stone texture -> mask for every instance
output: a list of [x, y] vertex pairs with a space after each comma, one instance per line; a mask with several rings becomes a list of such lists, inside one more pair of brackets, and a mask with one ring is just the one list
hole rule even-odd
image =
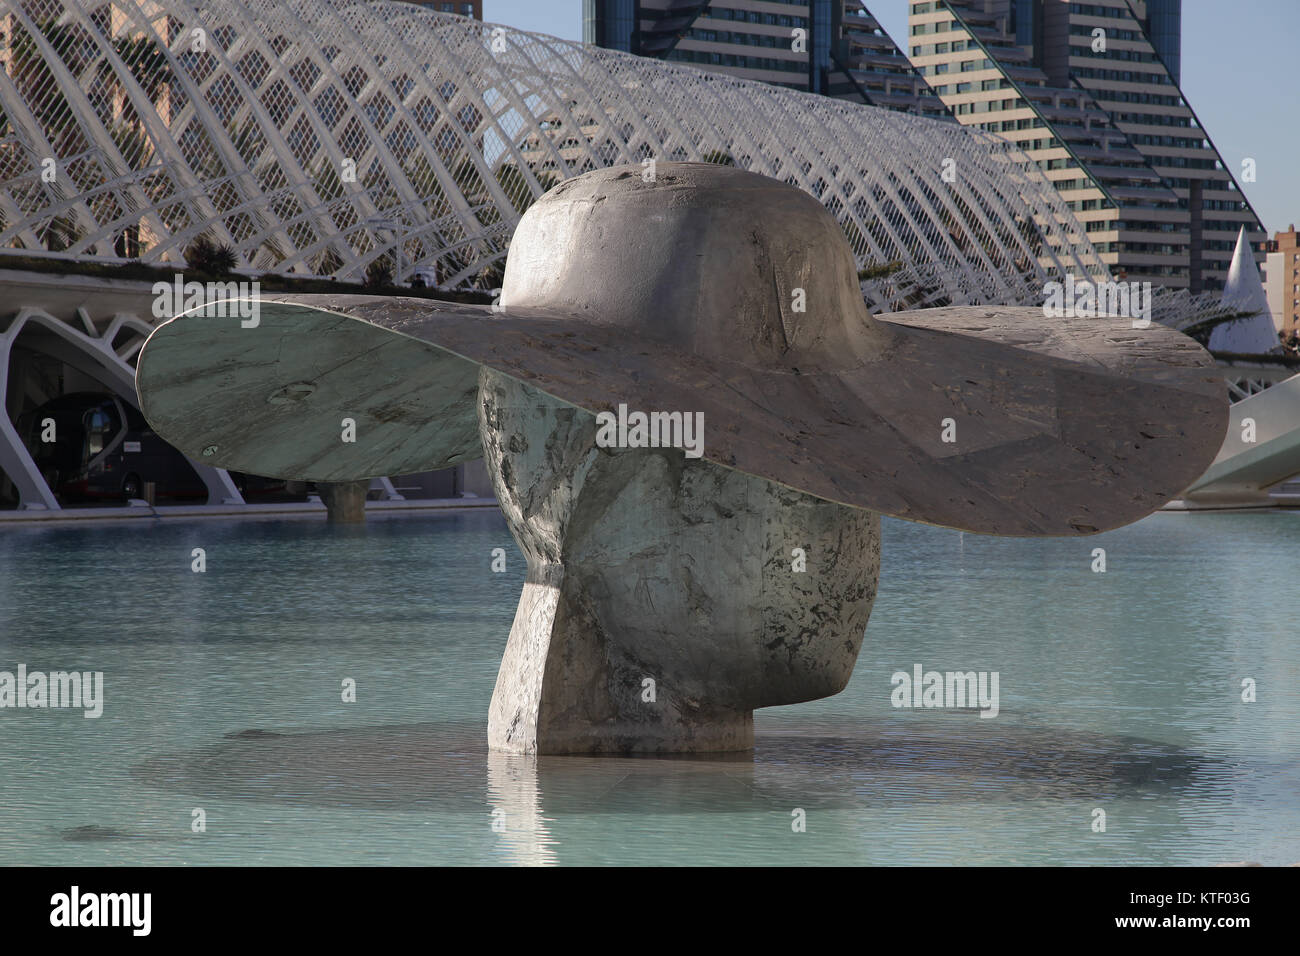
[[[879, 564], [879, 516], [837, 505], [667, 449], [606, 449], [595, 446], [595, 416], [549, 398], [509, 377], [485, 368], [480, 379], [482, 438], [498, 501], [528, 563], [527, 579], [504, 656], [489, 714], [489, 743], [496, 750], [526, 753], [726, 752], [752, 747], [752, 709], [819, 698], [841, 691], [851, 675], [875, 593]], [[792, 571], [792, 549], [805, 549], [808, 570]], [[644, 700], [646, 678], [654, 680], [654, 701]]]
[[321, 482], [317, 484], [317, 489], [327, 509], [328, 521], [338, 523], [364, 522], [366, 497], [371, 482], [368, 480], [334, 483]]
[[[498, 311], [412, 299], [346, 296], [267, 296], [256, 328], [201, 315], [185, 315], [156, 329], [141, 353], [137, 382], [146, 416], [170, 442], [214, 465], [278, 477], [344, 481], [441, 467], [484, 454], [497, 497], [529, 567], [489, 713], [489, 744], [510, 754], [736, 751], [751, 746], [753, 709], [826, 697], [846, 686], [877, 588], [880, 512], [974, 532], [1014, 535], [1078, 535], [1119, 527], [1155, 510], [1194, 481], [1219, 449], [1227, 417], [1224, 383], [1206, 352], [1170, 328], [1132, 329], [1130, 319], [1047, 319], [1040, 308], [954, 308], [876, 317], [867, 314], [850, 249], [833, 218], [815, 198], [788, 185], [747, 172], [704, 164], [662, 163], [652, 183], [635, 166], [597, 170], [561, 184], [528, 209], [513, 236]], [[595, 414], [622, 403], [631, 409], [704, 415], [703, 458], [687, 459], [681, 450], [597, 448]], [[355, 422], [357, 442], [339, 442], [344, 417]], [[791, 569], [794, 548], [805, 550], [807, 571]]]
[[[436, 470], [480, 457], [476, 409], [478, 366], [431, 345], [416, 342], [335, 311], [262, 298], [257, 327], [243, 328], [239, 319], [193, 313], [174, 319], [155, 330], [142, 351], [136, 381], [143, 413], [159, 434], [199, 462], [235, 471], [294, 480], [340, 482]], [[351, 420], [354, 441], [343, 441], [345, 420]]]
[[[1119, 527], [1155, 511], [1190, 485], [1219, 450], [1227, 420], [1226, 386], [1208, 354], [1183, 334], [1157, 325], [1135, 330], [1129, 318], [1048, 318], [1036, 307], [957, 307], [872, 317], [862, 297], [851, 251], [834, 219], [814, 197], [786, 184], [741, 170], [705, 164], [662, 163], [652, 183], [631, 166], [596, 170], [562, 183], [527, 209], [512, 239], [498, 311], [412, 299], [357, 296], [267, 296], [260, 325], [248, 331], [186, 316], [158, 328], [143, 350], [138, 379], [147, 417], [188, 454], [216, 446], [211, 462], [254, 473], [333, 480], [412, 471], [472, 458], [475, 368], [488, 366], [593, 414], [625, 401], [631, 408], [697, 410], [712, 424], [703, 451], [708, 461], [846, 505], [973, 532], [1012, 535], [1080, 535]], [[357, 419], [357, 446], [339, 448], [338, 414]], [[267, 459], [275, 470], [249, 466], [247, 458]]]

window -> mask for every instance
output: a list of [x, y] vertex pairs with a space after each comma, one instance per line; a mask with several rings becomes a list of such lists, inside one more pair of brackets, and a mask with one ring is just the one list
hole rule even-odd
[[87, 452], [89, 456], [95, 456], [102, 452], [110, 435], [110, 421], [108, 416], [104, 411], [97, 409], [87, 413], [85, 419], [87, 439]]

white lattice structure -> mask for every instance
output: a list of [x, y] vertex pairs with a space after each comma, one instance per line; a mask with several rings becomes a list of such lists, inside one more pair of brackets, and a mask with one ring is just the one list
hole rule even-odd
[[[82, 370], [127, 402], [135, 402], [135, 368], [131, 363], [153, 328], [148, 322], [130, 314], [117, 314], [103, 327], [97, 327], [84, 309], [76, 310], [80, 328], [38, 308], [24, 307], [11, 319], [0, 315], [0, 396], [6, 395], [12, 366], [11, 354], [22, 332], [29, 327], [39, 327], [49, 331], [57, 345], [45, 345], [46, 354], [59, 356], [67, 365]], [[29, 454], [8, 415], [0, 413], [0, 468], [15, 484], [21, 507], [40, 510], [58, 510], [60, 506], [53, 491]], [[211, 502], [243, 502], [227, 472], [191, 461], [191, 465], [207, 490]]]
[[152, 0], [112, 4], [86, 0], [0, 0], [0, 102], [0, 248], [180, 263], [189, 244], [202, 233], [232, 246], [250, 269], [358, 278], [372, 261], [400, 249], [399, 269], [435, 265], [445, 286], [494, 283], [520, 212], [550, 185], [591, 168], [627, 162], [719, 159], [796, 184], [820, 198], [842, 223], [862, 266], [900, 263], [888, 278], [863, 283], [875, 305], [1040, 302], [1044, 280], [1058, 271], [1104, 278], [1107, 271], [1073, 215], [1030, 159], [1004, 141], [982, 131], [773, 87], [432, 12], [413, 5], [352, 0]]

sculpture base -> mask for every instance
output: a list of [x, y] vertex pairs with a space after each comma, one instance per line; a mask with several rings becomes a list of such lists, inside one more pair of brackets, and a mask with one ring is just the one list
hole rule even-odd
[[370, 479], [356, 481], [332, 483], [317, 482], [317, 490], [327, 509], [327, 520], [331, 522], [346, 523], [364, 522], [367, 493], [370, 485]]
[[489, 714], [489, 745], [492, 750], [518, 753], [599, 755], [744, 751], [753, 747], [753, 711], [716, 708], [701, 702], [685, 700], [640, 668], [605, 637], [598, 623], [574, 614], [562, 568], [553, 565], [530, 568], [503, 658]]

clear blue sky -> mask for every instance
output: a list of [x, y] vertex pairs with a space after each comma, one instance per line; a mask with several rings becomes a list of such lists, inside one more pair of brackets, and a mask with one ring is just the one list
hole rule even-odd
[[[1270, 234], [1300, 221], [1300, 94], [1295, 85], [1297, 58], [1295, 43], [1300, 40], [1300, 0], [1183, 0], [1182, 89]], [[484, 0], [485, 20], [574, 40], [581, 40], [581, 0]], [[868, 0], [867, 5], [899, 45], [906, 46], [907, 0]], [[1241, 161], [1245, 157], [1256, 159], [1256, 183], [1241, 183]]]

